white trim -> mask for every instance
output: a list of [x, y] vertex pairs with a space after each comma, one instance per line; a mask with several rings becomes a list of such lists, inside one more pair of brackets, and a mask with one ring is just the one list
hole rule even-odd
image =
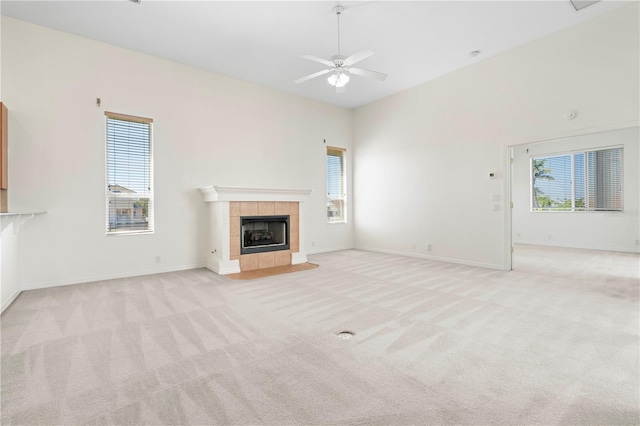
[[504, 265], [482, 263], [480, 262], [464, 261], [459, 259], [434, 256], [400, 251], [358, 246], [354, 248], [359, 250], [383, 253], [424, 259], [470, 266], [496, 270], [506, 271]]
[[355, 246], [344, 246], [342, 247], [336, 247], [320, 249], [316, 249], [312, 251], [307, 251], [307, 254], [310, 255], [340, 251], [357, 249], [356, 248]]
[[16, 299], [21, 293], [22, 291], [23, 290], [17, 289], [7, 300], [3, 301], [1, 308], [0, 313], [4, 312]]
[[506, 146], [506, 160], [507, 168], [505, 174], [506, 178], [503, 183], [503, 190], [505, 195], [503, 197], [504, 202], [503, 207], [504, 214], [503, 219], [505, 224], [503, 252], [504, 262], [503, 269], [510, 272], [513, 268], [513, 257], [511, 249], [513, 243], [512, 230], [512, 187], [512, 182], [513, 166], [512, 162], [513, 156], [513, 146]]
[[250, 202], [261, 201], [300, 202], [304, 202], [314, 190], [310, 189], [306, 190], [298, 189], [255, 188], [243, 187], [232, 187], [213, 185], [199, 188], [203, 196], [205, 202], [226, 201], [232, 202], [237, 201], [252, 201]]
[[[533, 154], [528, 154], [530, 160], [537, 159], [542, 159], [559, 157], [591, 152], [600, 151], [610, 150], [620, 148], [624, 150], [624, 144], [617, 144], [615, 145], [610, 145], [591, 147], [588, 146], [584, 148], [558, 151], [544, 152]], [[571, 139], [569, 138], [565, 138], [561, 139], [557, 139], [560, 140]], [[580, 135], [583, 136], [589, 136], [587, 135]]]
[[192, 265], [186, 265], [178, 267], [170, 267], [159, 269], [148, 270], [131, 273], [110, 274], [99, 276], [93, 276], [82, 278], [78, 278], [66, 280], [54, 280], [46, 282], [34, 283], [22, 286], [22, 291], [33, 290], [63, 286], [88, 283], [102, 281], [127, 278], [139, 276], [152, 275], [196, 269], [201, 269], [207, 266], [203, 264], [194, 264]]
[[513, 243], [516, 245], [533, 245], [541, 247], [553, 247], [575, 249], [589, 250], [608, 251], [631, 253], [640, 253], [640, 248], [634, 248], [614, 246], [597, 246], [591, 245], [569, 244], [563, 244], [551, 243], [547, 241], [542, 242], [538, 242], [523, 240], [519, 240]]
[[514, 147], [519, 145], [523, 145], [548, 142], [553, 141], [558, 141], [579, 136], [589, 135], [611, 131], [620, 130], [640, 126], [640, 120], [633, 120], [631, 121], [587, 128], [565, 131], [553, 136], [546, 135], [546, 136], [529, 137], [515, 140], [510, 142], [504, 142], [503, 145], [510, 147]]
[[300, 251], [298, 252], [292, 252], [291, 255], [291, 264], [293, 265], [307, 263], [308, 261], [306, 253], [304, 251]]
[[206, 268], [215, 273], [219, 275], [225, 275], [239, 273], [241, 272], [239, 262], [238, 260], [231, 260], [227, 261], [219, 260], [214, 260], [213, 262], [206, 265]]

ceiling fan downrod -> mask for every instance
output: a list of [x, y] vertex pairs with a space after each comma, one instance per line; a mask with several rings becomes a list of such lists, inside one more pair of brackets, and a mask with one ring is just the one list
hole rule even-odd
[[345, 7], [341, 5], [337, 5], [332, 8], [332, 12], [336, 13], [337, 17], [337, 37], [338, 37], [337, 41], [338, 47], [337, 52], [338, 50], [338, 55], [341, 55], [340, 44], [340, 16], [342, 12], [344, 12]]

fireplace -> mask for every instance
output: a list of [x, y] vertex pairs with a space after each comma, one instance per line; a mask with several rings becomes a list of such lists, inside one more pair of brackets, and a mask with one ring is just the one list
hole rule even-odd
[[[314, 190], [211, 186], [199, 188], [208, 207], [209, 227], [209, 238], [207, 252], [207, 268], [221, 275], [227, 275], [241, 272], [278, 266], [295, 265], [307, 262], [304, 240], [305, 209], [303, 205]], [[243, 230], [241, 218], [249, 221]], [[280, 224], [259, 224], [268, 221]], [[245, 230], [249, 232], [245, 245]]]
[[289, 222], [290, 216], [240, 216], [241, 229], [240, 236], [240, 254], [246, 254], [284, 250], [290, 249], [289, 236]]

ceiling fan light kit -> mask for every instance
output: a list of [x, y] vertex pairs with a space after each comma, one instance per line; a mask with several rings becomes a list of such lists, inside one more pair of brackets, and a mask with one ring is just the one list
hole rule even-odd
[[330, 76], [329, 76], [328, 80], [329, 84], [338, 88], [344, 86], [349, 82], [350, 78], [349, 76], [344, 73], [335, 73]]
[[352, 74], [375, 79], [382, 81], [386, 79], [387, 75], [382, 73], [354, 67], [352, 65], [373, 55], [374, 53], [367, 49], [363, 49], [348, 57], [341, 55], [340, 48], [340, 16], [345, 10], [344, 6], [340, 5], [336, 5], [331, 10], [336, 14], [338, 23], [338, 54], [334, 56], [329, 60], [310, 55], [302, 55], [301, 57], [307, 59], [326, 65], [327, 69], [311, 74], [296, 80], [295, 83], [301, 83], [323, 75], [331, 73], [327, 80], [330, 85], [335, 87], [337, 93], [344, 93], [346, 84], [351, 80], [348, 74]]

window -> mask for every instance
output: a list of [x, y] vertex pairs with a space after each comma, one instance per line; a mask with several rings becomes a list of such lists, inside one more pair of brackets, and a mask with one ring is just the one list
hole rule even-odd
[[154, 231], [153, 208], [153, 188], [152, 119], [131, 116], [109, 112], [105, 112], [106, 118], [106, 229], [107, 235], [150, 233]]
[[623, 147], [577, 152], [561, 155], [531, 158], [532, 200], [532, 211], [622, 211], [622, 181]]
[[346, 222], [346, 185], [345, 158], [346, 150], [338, 148], [328, 147], [326, 159], [327, 175], [327, 219], [328, 223]]

